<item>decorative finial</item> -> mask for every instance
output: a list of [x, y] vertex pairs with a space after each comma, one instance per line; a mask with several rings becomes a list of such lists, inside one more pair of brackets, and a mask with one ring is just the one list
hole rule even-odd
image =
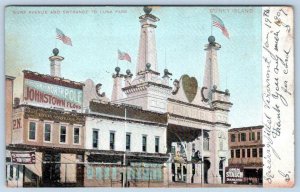
[[145, 14], [150, 14], [150, 13], [152, 10], [153, 9], [147, 6], [144, 6], [143, 11], [144, 9]]
[[228, 95], [229, 97], [230, 94], [228, 89], [225, 90], [225, 95]]
[[150, 70], [151, 65], [152, 64], [148, 63], [146, 65], [147, 70]]
[[217, 89], [217, 85], [213, 85], [213, 87], [212, 91], [215, 92]]
[[115, 70], [117, 74], [120, 72], [120, 67], [116, 67]]
[[169, 72], [168, 69], [164, 69], [164, 76], [168, 76], [173, 74]]
[[55, 48], [54, 48], [52, 52], [53, 52], [54, 56], [57, 56], [59, 52], [59, 49]]
[[214, 44], [215, 42], [215, 37], [213, 36], [209, 36], [208, 41], [210, 44]]

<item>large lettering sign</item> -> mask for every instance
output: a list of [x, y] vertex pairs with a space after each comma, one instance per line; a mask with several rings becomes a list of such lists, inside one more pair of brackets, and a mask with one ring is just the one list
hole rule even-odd
[[231, 167], [226, 167], [225, 169], [225, 173], [226, 183], [238, 183], [243, 182], [244, 173], [243, 168]]
[[67, 109], [74, 110], [81, 110], [82, 108], [83, 92], [81, 89], [77, 89], [58, 85], [48, 83], [25, 78], [24, 81], [24, 101], [25, 101], [29, 104], [31, 104], [46, 107], [54, 107]]
[[35, 152], [21, 151], [15, 152], [11, 151], [11, 155], [12, 163], [25, 164], [35, 164], [36, 160], [35, 156]]

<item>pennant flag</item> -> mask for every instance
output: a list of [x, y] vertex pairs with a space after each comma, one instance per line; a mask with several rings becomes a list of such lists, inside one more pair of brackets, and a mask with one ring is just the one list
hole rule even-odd
[[57, 34], [56, 39], [57, 39], [61, 40], [64, 44], [72, 46], [72, 43], [71, 38], [70, 38], [63, 33], [60, 29], [56, 28], [56, 32]]
[[118, 59], [121, 60], [126, 60], [131, 63], [131, 58], [129, 54], [125, 52], [120, 52], [122, 51], [118, 50]]
[[225, 37], [229, 38], [229, 34], [223, 22], [220, 18], [213, 14], [211, 15], [212, 17], [212, 25], [216, 27], [221, 29], [224, 36], [227, 36]]

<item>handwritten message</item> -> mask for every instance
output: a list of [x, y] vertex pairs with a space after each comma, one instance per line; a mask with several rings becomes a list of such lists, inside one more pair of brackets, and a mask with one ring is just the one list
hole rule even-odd
[[263, 164], [264, 162], [263, 173], [264, 186], [269, 187], [291, 187], [294, 183], [294, 56], [293, 33], [293, 9], [290, 7], [262, 7], [262, 59], [263, 81], [263, 122], [264, 126], [263, 131], [264, 155]]

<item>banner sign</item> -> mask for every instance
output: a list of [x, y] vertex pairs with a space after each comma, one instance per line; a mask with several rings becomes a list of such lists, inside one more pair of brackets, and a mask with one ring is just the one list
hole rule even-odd
[[11, 151], [11, 155], [12, 163], [25, 164], [35, 164], [36, 160], [35, 156], [35, 152], [21, 151]]
[[48, 83], [24, 78], [24, 99], [28, 104], [32, 104], [41, 106], [46, 107], [54, 107], [67, 109], [72, 110], [82, 110], [83, 91], [79, 89], [72, 88]]
[[225, 170], [225, 177], [226, 183], [238, 183], [243, 182], [244, 172], [243, 168], [233, 167], [226, 167]]

